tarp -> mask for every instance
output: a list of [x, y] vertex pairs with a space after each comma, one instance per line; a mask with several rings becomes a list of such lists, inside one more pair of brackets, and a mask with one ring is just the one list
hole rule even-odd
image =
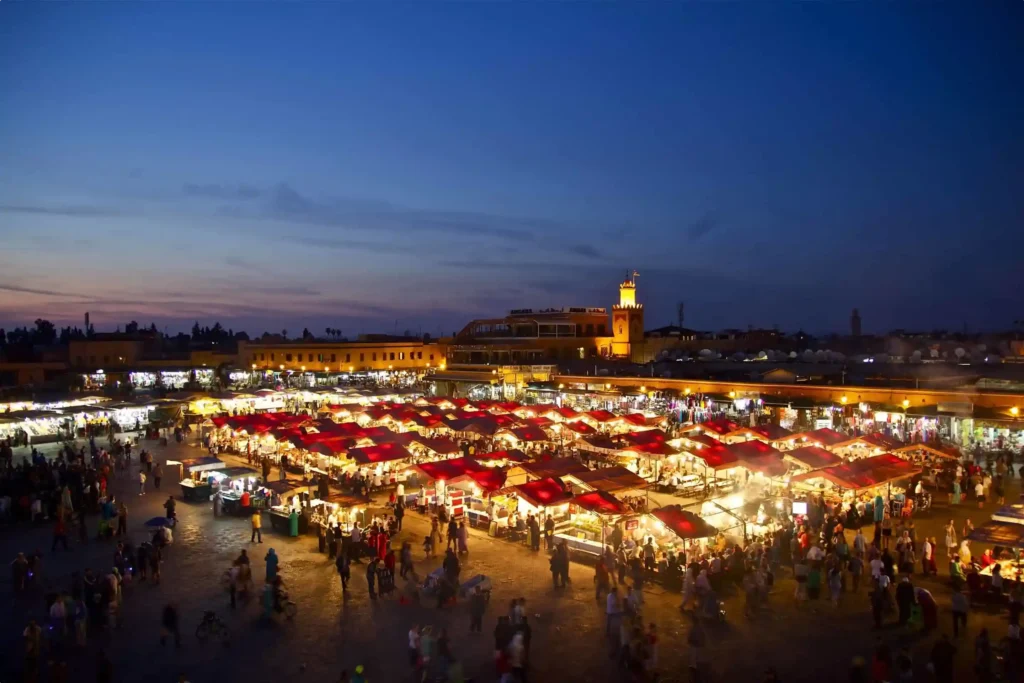
[[284, 495], [286, 493], [295, 489], [304, 488], [302, 487], [308, 486], [299, 480], [289, 479], [284, 480], [279, 480], [264, 482], [262, 486], [280, 495]]
[[904, 453], [909, 453], [922, 452], [946, 458], [957, 459], [961, 457], [960, 451], [953, 446], [945, 445], [938, 446], [922, 443], [913, 443], [893, 449], [890, 451], [897, 454]]
[[588, 468], [573, 458], [557, 458], [545, 461], [523, 463], [518, 466], [527, 473], [539, 479], [548, 478], [559, 478], [566, 475], [589, 471]]
[[1024, 548], [1024, 526], [1013, 523], [990, 521], [970, 532], [966, 538], [974, 542], [1010, 548]]
[[575, 421], [569, 421], [562, 423], [564, 428], [581, 435], [592, 435], [597, 433], [595, 428], [580, 419]]
[[814, 470], [832, 466], [842, 463], [843, 459], [839, 456], [818, 446], [805, 446], [782, 453], [787, 458], [791, 458], [801, 466], [810, 470]]
[[708, 420], [697, 426], [704, 432], [708, 432], [722, 436], [739, 430], [740, 426], [736, 423], [730, 420], [723, 418]]
[[497, 451], [485, 453], [478, 452], [468, 457], [478, 460], [506, 460], [514, 462], [524, 462], [528, 461], [528, 457], [521, 450], [515, 449]]
[[507, 476], [507, 472], [501, 468], [485, 468], [481, 470], [469, 472], [468, 477], [485, 493], [492, 493], [501, 489], [505, 486]]
[[456, 458], [456, 459], [419, 463], [411, 468], [419, 471], [428, 479], [433, 480], [452, 481], [464, 476], [473, 471], [484, 470], [484, 466], [474, 460], [466, 458]]
[[551, 441], [551, 437], [539, 427], [531, 426], [501, 430], [505, 433], [511, 434], [516, 440], [529, 443]]
[[440, 455], [449, 455], [458, 453], [460, 450], [459, 445], [451, 439], [442, 437], [429, 438], [417, 436], [413, 438], [414, 442], [419, 444], [429, 450]]
[[194, 472], [214, 469], [218, 469], [224, 466], [224, 462], [218, 458], [210, 456], [208, 457], [203, 457], [187, 459], [180, 461], [180, 463], [186, 472]]
[[626, 509], [622, 502], [620, 501], [611, 494], [601, 490], [595, 490], [574, 497], [572, 502], [584, 510], [601, 515], [620, 515], [625, 513]]
[[374, 447], [357, 449], [353, 449], [348, 452], [348, 457], [360, 464], [366, 464], [399, 460], [411, 458], [411, 455], [403, 445], [392, 443], [386, 443]]
[[[1011, 523], [1019, 525], [1024, 525], [1024, 507], [1024, 503], [1015, 503], [1017, 504], [1006, 505], [999, 508], [992, 516], [992, 521]], [[1024, 526], [1021, 527], [1024, 531]]]
[[544, 507], [558, 505], [570, 501], [572, 497], [571, 493], [566, 492], [558, 480], [551, 478], [545, 478], [517, 485], [512, 487], [515, 492], [535, 507]]
[[630, 446], [650, 444], [661, 444], [666, 442], [667, 436], [665, 432], [659, 429], [651, 429], [646, 431], [630, 432], [622, 436], [623, 441]]
[[771, 442], [782, 440], [792, 435], [792, 432], [778, 425], [772, 424], [766, 424], [740, 430], [749, 434], [755, 438], [762, 439]]
[[259, 477], [260, 473], [256, 470], [252, 468], [241, 466], [234, 467], [230, 467], [214, 470], [229, 479], [235, 479], [247, 477]]
[[921, 469], [895, 455], [887, 453], [797, 475], [791, 481], [798, 482], [816, 478], [823, 478], [844, 489], [857, 490], [877, 486], [909, 477], [920, 473]]
[[834, 430], [827, 428], [824, 428], [811, 431], [793, 434], [783, 440], [810, 445], [819, 445], [826, 448], [831, 448], [850, 440], [850, 437]]
[[712, 445], [707, 445], [699, 444], [694, 448], [687, 451], [691, 454], [701, 459], [705, 462], [706, 466], [714, 470], [718, 470], [731, 469], [739, 464], [739, 457], [723, 444], [717, 443]]
[[662, 522], [669, 529], [682, 539], [688, 540], [712, 537], [718, 534], [717, 529], [708, 524], [696, 514], [677, 505], [673, 505], [655, 509], [652, 513], [654, 517]]
[[619, 466], [573, 473], [568, 476], [593, 489], [610, 493], [615, 493], [630, 490], [644, 489], [649, 485], [647, 481], [627, 468]]
[[661, 458], [678, 454], [678, 450], [673, 448], [662, 442], [651, 442], [649, 443], [643, 443], [626, 447], [621, 450], [624, 452], [630, 452], [649, 457], [656, 457]]
[[763, 442], [759, 439], [727, 445], [728, 450], [734, 454], [743, 466], [750, 470], [758, 472], [770, 477], [781, 476], [789, 469], [784, 462], [782, 453]]
[[620, 446], [608, 436], [598, 434], [583, 437], [577, 440], [576, 445], [582, 450], [587, 450], [599, 452], [610, 452], [619, 450]]
[[846, 441], [833, 444], [834, 448], [843, 448], [858, 444], [862, 444], [868, 447], [888, 451], [900, 447], [901, 443], [890, 438], [881, 433], [876, 433], [861, 435], [851, 438], [848, 437]]
[[615, 415], [608, 411], [602, 410], [593, 410], [585, 413], [586, 416], [595, 421], [601, 423], [609, 422], [618, 419]]

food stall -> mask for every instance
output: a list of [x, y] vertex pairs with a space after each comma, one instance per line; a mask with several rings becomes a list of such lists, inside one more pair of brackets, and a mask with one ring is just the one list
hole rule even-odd
[[260, 473], [251, 467], [239, 467], [230, 467], [208, 471], [205, 475], [212, 485], [212, 495], [220, 494], [222, 510], [228, 514], [242, 514], [247, 506], [242, 503], [247, 497], [251, 504], [252, 494], [256, 491]]
[[800, 473], [821, 469], [841, 464], [843, 461], [842, 457], [819, 446], [802, 446], [794, 449], [783, 451], [784, 460], [788, 462]]
[[531, 462], [523, 462], [509, 468], [507, 478], [509, 485], [516, 485], [530, 481], [548, 478], [559, 479], [568, 475], [589, 472], [588, 468], [575, 459], [567, 457]]
[[258, 489], [262, 494], [257, 497], [262, 501], [262, 506], [268, 510], [272, 530], [287, 534], [290, 532], [290, 515], [293, 509], [299, 514], [298, 529], [299, 534], [307, 533], [309, 522], [309, 510], [312, 497], [311, 488], [298, 480], [288, 479], [268, 482], [264, 482]]
[[[977, 545], [985, 544], [993, 546], [993, 555], [1000, 568], [1000, 574], [1005, 581], [1024, 580], [1024, 526], [1019, 522], [996, 521], [993, 515], [993, 520], [971, 531], [966, 538]], [[978, 573], [985, 579], [991, 581], [994, 564], [982, 568]], [[979, 548], [974, 556], [979, 558], [982, 553]]]
[[628, 508], [612, 494], [601, 490], [592, 490], [575, 496], [569, 506], [570, 523], [562, 530], [554, 534], [555, 543], [565, 542], [573, 556], [594, 560], [603, 553], [608, 535], [612, 532], [612, 528], [617, 520], [628, 512]]
[[[300, 512], [299, 533], [304, 533], [307, 529], [318, 533], [321, 527], [334, 526], [339, 529], [342, 536], [349, 536], [354, 523], [359, 522], [363, 528], [367, 526], [367, 513], [368, 501], [338, 492], [330, 492], [326, 498], [313, 498]], [[289, 517], [292, 509], [272, 511], [272, 523], [283, 524], [283, 529], [287, 530], [290, 524]]]
[[[921, 473], [921, 469], [909, 462], [892, 454], [883, 454], [816, 470], [797, 475], [791, 478], [790, 484], [794, 492], [819, 493], [832, 502], [841, 502], [844, 508], [852, 504], [857, 506], [858, 514], [863, 514], [866, 506], [877, 496], [890, 499], [890, 504], [900, 505], [906, 490], [894, 485]], [[899, 515], [899, 509], [893, 509], [895, 516]]]
[[[651, 514], [658, 523], [648, 524], [646, 519], [641, 519], [634, 533], [634, 538], [638, 536], [642, 538], [645, 534], [652, 536], [659, 545], [658, 549], [667, 552], [674, 551], [678, 554], [682, 552], [690, 552], [697, 546], [704, 552], [710, 540], [718, 535], [718, 530], [692, 511], [676, 504], [655, 509]], [[675, 538], [668, 537], [665, 532], [671, 532]]]
[[528, 515], [533, 514], [540, 520], [544, 520], [544, 515], [551, 515], [556, 525], [556, 529], [569, 523], [569, 503], [573, 497], [567, 486], [559, 480], [552, 478], [544, 478], [509, 486], [492, 496], [493, 509], [491, 529], [492, 535], [503, 535], [505, 529], [510, 527], [518, 533], [523, 533]]
[[183, 500], [190, 502], [207, 501], [212, 493], [212, 485], [206, 473], [225, 467], [225, 463], [218, 458], [210, 456], [188, 459], [180, 461], [168, 460], [166, 464], [168, 468], [177, 466]]

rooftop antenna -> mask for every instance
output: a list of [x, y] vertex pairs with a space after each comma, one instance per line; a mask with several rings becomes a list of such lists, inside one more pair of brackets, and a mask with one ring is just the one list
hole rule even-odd
[[684, 312], [685, 306], [684, 302], [681, 301], [677, 303], [677, 319], [678, 327], [681, 328], [683, 327], [684, 317]]

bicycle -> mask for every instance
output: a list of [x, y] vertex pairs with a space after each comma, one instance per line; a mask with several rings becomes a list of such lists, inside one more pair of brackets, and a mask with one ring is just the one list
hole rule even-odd
[[201, 641], [206, 641], [209, 637], [217, 638], [224, 642], [227, 642], [230, 634], [227, 626], [213, 611], [206, 611], [202, 620], [196, 630], [196, 637]]

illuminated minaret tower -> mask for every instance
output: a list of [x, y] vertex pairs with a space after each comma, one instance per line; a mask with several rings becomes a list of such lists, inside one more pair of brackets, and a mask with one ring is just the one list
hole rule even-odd
[[619, 303], [613, 307], [612, 322], [613, 341], [612, 346], [612, 355], [618, 357], [631, 358], [635, 352], [639, 352], [644, 339], [643, 305], [636, 302], [636, 278], [640, 275], [635, 271], [627, 274], [626, 280], [619, 285], [620, 297]]

